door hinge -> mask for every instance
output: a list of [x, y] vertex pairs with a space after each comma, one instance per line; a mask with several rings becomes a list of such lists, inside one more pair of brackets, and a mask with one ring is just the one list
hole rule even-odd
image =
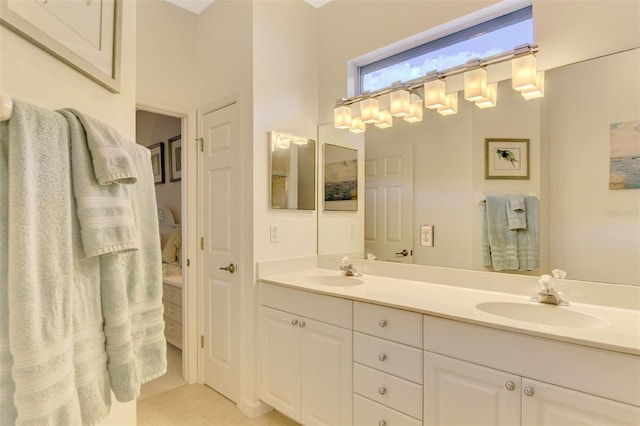
[[201, 250], [204, 250], [204, 237], [201, 237], [200, 240], [200, 246]]
[[204, 335], [201, 335], [200, 343], [200, 347], [203, 348], [204, 348]]
[[200, 137], [202, 138], [198, 138], [198, 139], [200, 143], [200, 148], [201, 152], [204, 152], [204, 138]]

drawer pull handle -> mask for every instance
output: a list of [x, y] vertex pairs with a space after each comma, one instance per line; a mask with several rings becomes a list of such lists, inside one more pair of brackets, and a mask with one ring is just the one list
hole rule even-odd
[[384, 395], [387, 391], [386, 387], [380, 387], [378, 390], [378, 391], [380, 395]]
[[291, 322], [292, 325], [294, 326], [298, 325], [298, 321], [297, 319], [293, 319]]
[[299, 327], [305, 327], [305, 325], [306, 325], [304, 321], [300, 321], [299, 323]]
[[385, 361], [387, 359], [387, 355], [383, 353], [381, 353], [378, 358], [379, 358], [380, 361]]
[[378, 426], [387, 426], [387, 422], [384, 420], [380, 420], [378, 424]]
[[385, 320], [380, 320], [379, 322], [379, 326], [381, 327], [385, 327], [387, 325], [387, 321]]
[[530, 397], [534, 395], [534, 388], [527, 386], [524, 390], [525, 395]]
[[514, 390], [516, 386], [514, 382], [513, 381], [509, 381], [505, 383], [505, 386], [507, 390], [512, 391]]

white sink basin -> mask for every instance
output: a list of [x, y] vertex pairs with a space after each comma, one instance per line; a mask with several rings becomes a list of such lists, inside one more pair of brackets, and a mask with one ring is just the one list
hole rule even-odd
[[508, 302], [489, 302], [476, 305], [477, 309], [490, 314], [517, 320], [531, 322], [545, 325], [578, 328], [594, 328], [603, 327], [609, 324], [607, 320], [569, 308], [546, 304]]
[[355, 286], [365, 283], [361, 280], [353, 277], [349, 277], [340, 275], [313, 275], [302, 278], [306, 283], [318, 285], [329, 286], [338, 286], [340, 287]]

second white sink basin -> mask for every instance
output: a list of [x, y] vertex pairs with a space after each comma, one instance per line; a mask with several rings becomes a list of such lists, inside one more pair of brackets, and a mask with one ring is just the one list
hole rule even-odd
[[327, 286], [338, 286], [343, 287], [360, 285], [364, 283], [363, 281], [353, 277], [349, 277], [340, 275], [313, 275], [304, 277], [304, 282], [311, 284]]
[[545, 325], [578, 328], [593, 328], [608, 326], [608, 321], [602, 318], [568, 308], [554, 305], [533, 303], [501, 302], [487, 302], [476, 305], [477, 309], [490, 314], [517, 320], [531, 322]]

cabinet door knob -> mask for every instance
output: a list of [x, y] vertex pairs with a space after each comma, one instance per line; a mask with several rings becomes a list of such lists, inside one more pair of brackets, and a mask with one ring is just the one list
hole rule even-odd
[[384, 395], [387, 391], [386, 387], [380, 387], [378, 390], [378, 391], [380, 395]]
[[293, 319], [291, 322], [291, 324], [295, 326], [298, 325], [298, 321], [297, 319]]
[[385, 320], [380, 320], [379, 322], [379, 326], [381, 327], [385, 327], [387, 325], [387, 321]]
[[380, 361], [385, 361], [387, 359], [387, 355], [383, 353], [381, 353], [378, 358], [379, 358]]
[[509, 381], [505, 383], [505, 386], [507, 390], [512, 391], [514, 390], [516, 386], [514, 382], [513, 381]]
[[305, 327], [305, 325], [306, 325], [304, 321], [300, 321], [299, 323], [299, 327]]
[[534, 395], [534, 388], [528, 386], [524, 388], [524, 391], [525, 395], [530, 397]]
[[384, 420], [380, 420], [378, 424], [378, 426], [387, 426], [387, 422]]

